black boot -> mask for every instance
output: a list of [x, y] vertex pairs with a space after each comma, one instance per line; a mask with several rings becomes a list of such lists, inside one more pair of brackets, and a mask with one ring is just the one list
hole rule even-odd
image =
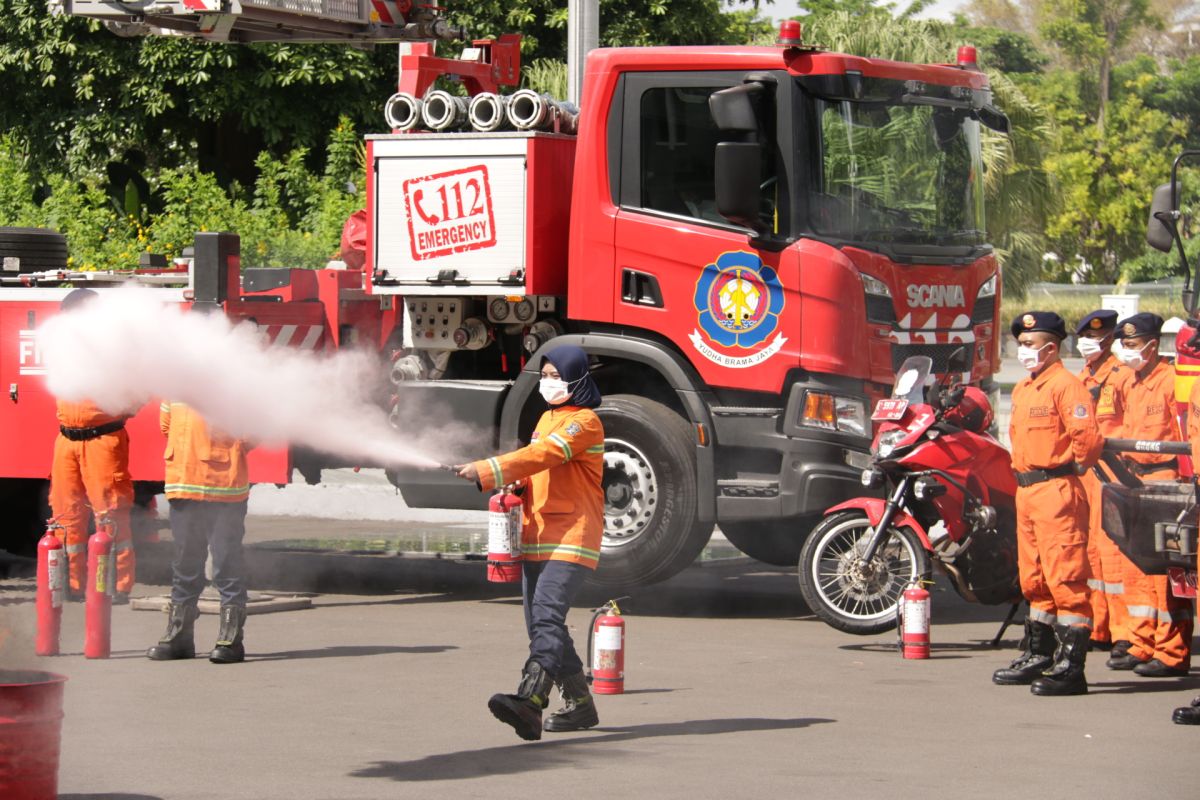
[[1026, 636], [1026, 649], [1009, 667], [996, 670], [993, 675], [993, 682], [1000, 685], [1028, 685], [1041, 675], [1043, 671], [1051, 666], [1056, 646], [1053, 628], [1048, 624], [1027, 620], [1025, 624]]
[[1123, 656], [1127, 654], [1132, 645], [1132, 643], [1128, 640], [1115, 640], [1110, 652], [1112, 657], [1115, 658]]
[[243, 633], [246, 614], [246, 610], [243, 606], [223, 605], [220, 610], [220, 626], [216, 645], [209, 655], [209, 660], [214, 663], [238, 663], [244, 661]]
[[1173, 713], [1173, 720], [1176, 724], [1193, 725], [1200, 725], [1200, 696], [1192, 700], [1190, 707], [1176, 708]]
[[1053, 665], [1044, 672], [1043, 676], [1035, 680], [1031, 686], [1032, 693], [1041, 696], [1062, 696], [1087, 694], [1088, 688], [1084, 671], [1089, 642], [1090, 631], [1087, 627], [1067, 626], [1058, 626], [1056, 630], [1059, 644]]
[[148, 649], [146, 655], [152, 660], [170, 660], [195, 658], [194, 637], [194, 624], [198, 614], [196, 606], [171, 603], [168, 608], [168, 623], [165, 633], [156, 645]]
[[543, 729], [548, 732], [563, 732], [585, 730], [598, 724], [599, 720], [593, 697], [590, 693], [585, 675], [582, 671], [566, 677], [558, 683], [564, 703], [564, 707], [550, 715], [545, 721]]
[[526, 663], [521, 681], [515, 694], [495, 694], [489, 700], [488, 705], [491, 712], [497, 719], [513, 727], [518, 735], [524, 740], [540, 740], [542, 730], [542, 710], [547, 706], [549, 693], [553, 683], [550, 676], [539, 663], [531, 660]]

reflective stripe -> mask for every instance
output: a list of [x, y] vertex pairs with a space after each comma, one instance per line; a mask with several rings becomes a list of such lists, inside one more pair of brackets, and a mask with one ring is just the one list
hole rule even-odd
[[1081, 626], [1092, 627], [1093, 623], [1092, 618], [1073, 614], [1058, 613], [1056, 622], [1060, 625], [1073, 626]]
[[1109, 595], [1121, 595], [1125, 594], [1123, 582], [1117, 583], [1106, 583], [1104, 585], [1104, 592]]
[[1102, 581], [1095, 579], [1089, 579], [1087, 582], [1088, 587], [1093, 590], [1098, 591], [1104, 591], [1104, 585]]
[[565, 456], [565, 460], [569, 461], [573, 455], [571, 448], [566, 439], [556, 433], [552, 433], [547, 437], [560, 446]]
[[113, 547], [113, 551], [114, 553], [126, 550], [131, 550], [133, 547], [133, 543], [129, 540], [125, 540], [127, 541], [116, 542]]
[[1052, 625], [1057, 621], [1057, 617], [1054, 614], [1037, 609], [1032, 608], [1029, 610], [1028, 617], [1033, 621], [1038, 622], [1043, 624]]
[[567, 554], [576, 555], [592, 559], [598, 559], [600, 555], [599, 551], [573, 545], [548, 543], [546, 544], [526, 544], [522, 543], [522, 554], [552, 554], [556, 552], [562, 552]]
[[1134, 617], [1152, 620], [1157, 620], [1159, 615], [1159, 610], [1152, 606], [1128, 605], [1126, 607], [1129, 616]]
[[504, 483], [503, 478], [503, 474], [498, 461], [495, 457], [487, 458], [487, 462], [493, 473], [494, 482], [496, 486], [502, 486]]
[[160, 405], [160, 411], [165, 412], [170, 412], [170, 404], [165, 402]]
[[604, 453], [604, 444], [589, 447], [586, 451], [588, 453]]
[[232, 496], [249, 493], [249, 485], [229, 487], [214, 487], [184, 484], [166, 484], [164, 488], [165, 493], [192, 493], [217, 496]]
[[77, 554], [85, 552], [86, 544], [76, 544], [72, 545], [67, 545], [64, 550], [69, 554]]

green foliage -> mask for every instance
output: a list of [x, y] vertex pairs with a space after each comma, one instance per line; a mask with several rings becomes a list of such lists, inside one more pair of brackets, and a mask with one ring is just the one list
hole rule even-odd
[[556, 98], [563, 98], [567, 97], [568, 79], [567, 66], [565, 62], [552, 59], [536, 59], [522, 68], [524, 86], [540, 93], [548, 94]]
[[298, 147], [279, 159], [264, 150], [257, 159], [258, 178], [249, 193], [236, 185], [227, 190], [214, 175], [191, 166], [159, 170], [150, 179], [160, 210], [142, 217], [115, 209], [104, 181], [94, 175], [76, 181], [61, 174], [46, 175], [51, 195], [40, 207], [29, 200], [33, 179], [12, 134], [0, 139], [0, 225], [26, 225], [56, 229], [67, 236], [73, 266], [84, 269], [126, 269], [135, 265], [140, 251], [155, 252], [174, 258], [191, 244], [196, 231], [233, 231], [241, 237], [243, 266], [320, 267], [337, 254], [343, 221], [362, 204], [364, 165], [358, 136], [348, 118], [342, 118], [330, 135], [324, 172], [316, 173], [307, 167], [308, 150]]

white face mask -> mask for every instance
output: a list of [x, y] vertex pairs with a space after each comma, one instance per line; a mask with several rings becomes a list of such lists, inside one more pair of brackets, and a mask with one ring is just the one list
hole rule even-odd
[[540, 379], [539, 392], [546, 402], [551, 405], [558, 405], [565, 401], [570, 397], [570, 393], [567, 382], [560, 379], [544, 377]]
[[1077, 347], [1080, 353], [1086, 360], [1090, 361], [1102, 353], [1104, 349], [1100, 340], [1080, 336], [1077, 341]]
[[1022, 367], [1033, 372], [1039, 365], [1041, 360], [1040, 353], [1051, 343], [1047, 343], [1040, 348], [1035, 348], [1023, 345], [1018, 346], [1017, 358]]
[[1142, 368], [1147, 363], [1143, 354], [1145, 349], [1152, 343], [1148, 342], [1140, 348], [1134, 349], [1124, 347], [1118, 342], [1115, 348], [1115, 352], [1119, 360], [1124, 364], [1135, 370]]

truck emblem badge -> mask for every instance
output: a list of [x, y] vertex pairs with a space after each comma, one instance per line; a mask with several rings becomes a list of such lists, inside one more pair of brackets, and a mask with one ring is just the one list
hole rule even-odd
[[412, 256], [417, 261], [495, 246], [497, 239], [487, 165], [472, 167], [405, 180], [402, 188]]
[[[698, 316], [698, 328], [689, 337], [696, 350], [707, 359], [721, 366], [736, 368], [745, 368], [760, 364], [778, 352], [787, 340], [779, 332], [766, 346], [762, 346], [777, 329], [785, 300], [783, 288], [774, 269], [764, 266], [757, 255], [743, 251], [733, 251], [720, 254], [716, 261], [705, 266], [696, 285], [694, 303]], [[748, 355], [721, 352], [713, 346], [753, 352]]]

